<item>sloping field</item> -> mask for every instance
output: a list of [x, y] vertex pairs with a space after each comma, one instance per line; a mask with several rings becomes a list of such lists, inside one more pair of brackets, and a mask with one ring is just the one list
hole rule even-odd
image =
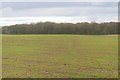
[[30, 78], [28, 77], [35, 78], [59, 78], [63, 77], [68, 78], [87, 78], [96, 77], [103, 78], [105, 77], [110, 78], [114, 78], [118, 77], [117, 71], [118, 65], [118, 42], [117, 36], [91, 36], [85, 35], [87, 36], [81, 35], [3, 35], [3, 77], [6, 78]]

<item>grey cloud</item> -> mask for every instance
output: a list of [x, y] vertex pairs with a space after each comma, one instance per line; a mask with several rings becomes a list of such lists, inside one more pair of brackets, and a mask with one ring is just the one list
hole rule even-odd
[[9, 7], [5, 8], [1, 10], [2, 12], [2, 17], [32, 17], [47, 16], [87, 16], [92, 15], [97, 16], [112, 15], [117, 16], [117, 8], [112, 7], [108, 8], [103, 8], [99, 7], [101, 8], [95, 7], [88, 7], [82, 8], [84, 7], [80, 8], [69, 7], [65, 8], [36, 8], [24, 10], [20, 10], [16, 11]]
[[115, 2], [3, 2], [2, 4], [3, 8], [8, 7], [10, 7], [15, 10], [27, 9], [34, 8], [48, 8], [63, 7], [117, 7], [117, 3]]

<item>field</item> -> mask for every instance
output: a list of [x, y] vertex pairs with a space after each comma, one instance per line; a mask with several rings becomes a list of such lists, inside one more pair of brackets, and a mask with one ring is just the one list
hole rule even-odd
[[41, 35], [3, 35], [3, 55], [3, 78], [62, 78], [93, 78], [91, 77], [100, 78], [106, 78], [104, 77], [111, 78], [117, 78], [118, 76], [117, 70], [118, 68], [118, 42], [117, 36], [113, 35], [114, 36], [108, 36], [104, 35], [104, 36], [99, 35], [101, 36], [93, 35], [95, 36], [89, 35]]

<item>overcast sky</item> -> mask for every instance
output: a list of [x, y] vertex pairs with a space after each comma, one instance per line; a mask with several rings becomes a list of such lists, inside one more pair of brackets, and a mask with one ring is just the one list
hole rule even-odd
[[92, 21], [99, 22], [114, 22], [118, 21], [118, 2], [2, 2], [2, 6], [0, 8], [0, 24], [1, 26], [8, 25], [19, 24], [24, 23], [37, 22], [41, 21], [43, 22], [47, 21], [56, 22], [70, 22], [74, 23], [81, 22], [94, 22]]

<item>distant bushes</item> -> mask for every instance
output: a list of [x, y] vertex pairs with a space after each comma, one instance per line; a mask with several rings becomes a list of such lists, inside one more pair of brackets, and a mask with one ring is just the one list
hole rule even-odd
[[90, 23], [84, 22], [86, 23], [78, 23], [74, 24], [72, 23], [61, 23], [45, 22], [46, 23], [38, 22], [40, 23], [32, 24], [22, 24], [18, 25], [6, 26], [3, 27], [2, 32], [4, 34], [74, 34], [89, 35], [103, 35], [114, 34], [118, 34], [118, 23], [116, 22], [102, 23], [98, 24], [100, 23]]

